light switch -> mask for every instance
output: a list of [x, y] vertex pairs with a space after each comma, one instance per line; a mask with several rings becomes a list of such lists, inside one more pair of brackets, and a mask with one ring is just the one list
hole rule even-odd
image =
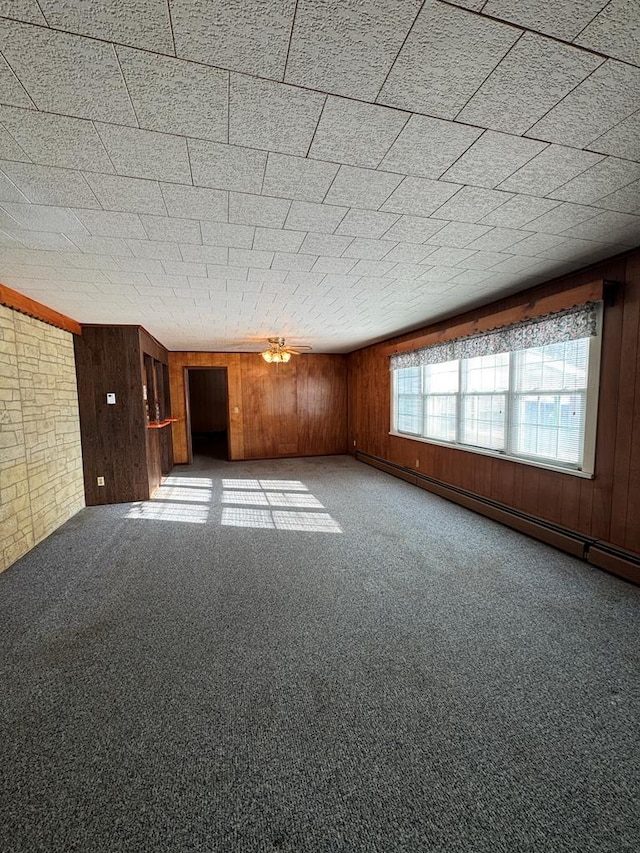
[[116, 402], [116, 397], [115, 393], [107, 393], [106, 398], [107, 404], [115, 404]]

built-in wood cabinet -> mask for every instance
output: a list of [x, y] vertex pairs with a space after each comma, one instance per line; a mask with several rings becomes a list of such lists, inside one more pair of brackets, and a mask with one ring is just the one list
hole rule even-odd
[[140, 326], [98, 326], [83, 326], [82, 335], [74, 338], [86, 500], [87, 505], [94, 505], [144, 500], [149, 498], [173, 466], [172, 429], [167, 351]]

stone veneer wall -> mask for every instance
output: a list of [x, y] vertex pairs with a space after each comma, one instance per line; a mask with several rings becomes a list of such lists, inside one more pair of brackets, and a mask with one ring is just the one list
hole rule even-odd
[[0, 305], [0, 572], [6, 568], [56, 529], [85, 505], [73, 339], [71, 334]]

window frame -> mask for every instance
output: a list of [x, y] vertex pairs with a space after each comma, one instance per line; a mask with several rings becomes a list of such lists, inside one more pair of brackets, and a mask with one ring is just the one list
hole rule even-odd
[[[396, 425], [397, 370], [391, 370], [391, 417], [389, 434], [393, 436], [419, 442], [506, 460], [587, 479], [593, 479], [595, 475], [595, 463], [602, 342], [603, 307], [601, 302], [597, 309], [597, 334], [589, 338], [587, 384], [584, 392], [585, 396], [583, 454], [582, 465], [578, 467], [560, 464], [556, 464], [552, 461], [526, 455], [513, 453], [511, 422], [513, 415], [514, 400], [518, 395], [514, 390], [513, 373], [515, 369], [515, 359], [510, 357], [509, 376], [509, 387], [506, 393], [505, 432], [506, 438], [504, 451], [465, 444], [459, 441], [461, 434], [461, 399], [463, 395], [461, 383], [457, 392], [456, 417], [456, 442], [430, 438], [415, 434], [399, 432]], [[424, 402], [422, 406], [424, 422]]]

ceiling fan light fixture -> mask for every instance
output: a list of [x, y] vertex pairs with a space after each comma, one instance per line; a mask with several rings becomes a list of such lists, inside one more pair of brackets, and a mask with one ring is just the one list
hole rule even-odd
[[275, 359], [274, 356], [278, 355], [273, 350], [269, 349], [261, 353], [262, 358], [268, 363], [273, 363]]

